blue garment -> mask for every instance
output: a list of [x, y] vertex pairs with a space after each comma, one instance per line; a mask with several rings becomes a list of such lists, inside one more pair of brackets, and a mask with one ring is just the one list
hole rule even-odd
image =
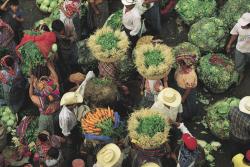
[[190, 165], [199, 158], [200, 153], [201, 154], [199, 150], [197, 148], [196, 150], [191, 152], [192, 151], [190, 151], [184, 147], [184, 144], [182, 144], [180, 148], [178, 160], [178, 162], [180, 166], [181, 167], [188, 167]]

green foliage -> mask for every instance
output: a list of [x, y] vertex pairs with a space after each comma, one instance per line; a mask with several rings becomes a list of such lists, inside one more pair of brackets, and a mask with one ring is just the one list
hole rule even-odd
[[160, 3], [160, 7], [161, 9], [165, 8], [169, 1], [170, 0], [161, 0]]
[[151, 66], [157, 66], [164, 61], [164, 58], [162, 53], [160, 52], [162, 51], [156, 50], [150, 50], [152, 51], [148, 51], [144, 53], [145, 59], [145, 65], [148, 69]]
[[199, 78], [205, 85], [206, 87], [214, 93], [221, 93], [227, 90], [232, 84], [237, 82], [238, 77], [238, 73], [235, 70], [233, 61], [222, 54], [209, 54], [207, 55], [202, 57], [199, 61], [199, 65], [197, 69]]
[[243, 14], [250, 11], [250, 1], [248, 0], [228, 0], [220, 11], [219, 16], [219, 18], [223, 20], [223, 21], [230, 30], [235, 24], [236, 24], [238, 20], [241, 16]]
[[179, 0], [175, 8], [178, 13], [182, 19], [183, 19], [186, 24], [190, 25], [201, 19], [205, 17], [210, 17], [215, 15], [216, 9], [216, 1], [214, 0]]
[[34, 142], [36, 142], [38, 133], [39, 133], [38, 130], [38, 117], [36, 117], [36, 118], [32, 120], [28, 126], [28, 127], [25, 134], [24, 139], [27, 144]]
[[136, 130], [139, 134], [149, 135], [147, 136], [152, 137], [157, 133], [160, 132], [163, 132], [165, 127], [165, 122], [163, 118], [158, 115], [155, 115], [153, 116], [141, 118], [139, 121], [139, 124]]
[[8, 48], [2, 47], [0, 45], [0, 59], [5, 56], [5, 55], [10, 54], [10, 50]]
[[222, 20], [221, 20], [217, 18], [213, 17], [211, 18], [205, 18], [192, 25], [188, 35], [189, 42], [190, 42], [197, 46], [203, 51], [208, 51], [213, 52], [211, 51], [216, 51], [224, 47], [226, 43], [227, 35], [225, 26]]
[[107, 33], [98, 37], [97, 40], [97, 44], [101, 45], [102, 49], [105, 51], [111, 51], [113, 49], [117, 48], [117, 44], [119, 40], [114, 34], [115, 33], [110, 32], [108, 33]]
[[22, 56], [22, 64], [21, 69], [24, 75], [28, 76], [31, 69], [37, 66], [38, 65], [45, 64], [46, 62], [46, 61], [41, 53], [37, 47], [33, 42], [29, 42], [19, 48], [19, 50]]
[[106, 25], [110, 27], [114, 30], [119, 29], [121, 29], [122, 23], [122, 10], [118, 10], [109, 17], [106, 22]]
[[41, 32], [30, 30], [24, 30], [24, 33], [30, 35], [40, 35], [41, 33]]
[[178, 45], [179, 46], [174, 47], [173, 52], [175, 56], [176, 58], [176, 56], [185, 55], [196, 55], [197, 59], [199, 58], [201, 54], [199, 48], [192, 44], [188, 42], [184, 42]]
[[127, 57], [125, 59], [118, 62], [117, 74], [118, 80], [122, 82], [126, 82], [130, 80], [129, 79], [133, 76], [132, 75], [136, 70], [135, 65], [133, 61]]
[[92, 79], [94, 84], [96, 85], [105, 86], [110, 85], [112, 82], [112, 80], [108, 78], [94, 78]]
[[240, 106], [239, 105], [240, 99], [234, 98], [228, 98], [221, 100], [212, 105], [211, 105], [206, 109], [207, 113], [206, 117], [208, 125], [208, 126], [213, 133], [214, 134], [221, 139], [228, 139], [229, 137], [229, 123], [228, 116], [229, 112], [232, 108]]

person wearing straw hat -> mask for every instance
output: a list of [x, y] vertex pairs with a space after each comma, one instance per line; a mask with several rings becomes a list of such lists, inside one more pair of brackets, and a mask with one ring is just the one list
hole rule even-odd
[[140, 167], [161, 167], [159, 165], [153, 162], [148, 162], [144, 164]]
[[92, 167], [122, 167], [123, 157], [123, 155], [120, 149], [116, 144], [111, 143], [106, 145], [97, 153], [97, 161], [95, 165]]
[[168, 119], [170, 119], [174, 121], [178, 120], [177, 119], [178, 114], [182, 113], [183, 111], [182, 105], [181, 102], [182, 99], [180, 93], [174, 89], [169, 87], [164, 89], [159, 93], [159, 94], [156, 101], [151, 108], [152, 109], [158, 111], [160, 111], [164, 113]]
[[230, 137], [232, 141], [231, 150], [232, 156], [238, 153], [245, 153], [248, 148], [249, 150], [250, 146], [250, 96], [246, 96], [240, 100], [239, 107], [234, 108], [229, 112], [230, 130]]
[[250, 18], [250, 13], [244, 13], [238, 21], [231, 31], [231, 35], [232, 35], [227, 45], [226, 50], [229, 54], [231, 51], [231, 50], [233, 43], [237, 40], [236, 48], [235, 53], [235, 63], [236, 69], [240, 74], [239, 84], [244, 78], [244, 74], [245, 66], [247, 62], [250, 62]]

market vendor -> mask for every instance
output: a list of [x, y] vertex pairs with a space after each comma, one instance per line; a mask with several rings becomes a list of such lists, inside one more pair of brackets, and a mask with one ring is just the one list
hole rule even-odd
[[234, 167], [249, 167], [250, 165], [250, 150], [248, 150], [245, 155], [244, 155], [240, 153], [234, 156], [232, 160], [233, 166]]
[[235, 63], [236, 69], [240, 74], [239, 84], [244, 78], [244, 72], [247, 62], [250, 62], [250, 44], [249, 46], [250, 40], [249, 36], [250, 34], [250, 13], [244, 13], [230, 32], [232, 36], [231, 37], [226, 47], [226, 50], [228, 53], [231, 52], [231, 49], [235, 41], [237, 40], [237, 42], [235, 52]]
[[180, 115], [183, 111], [182, 105], [181, 102], [182, 98], [179, 92], [172, 88], [169, 87], [164, 89], [159, 93], [157, 100], [153, 105], [151, 108], [151, 109], [162, 112], [165, 114], [166, 118], [176, 121], [180, 120]]
[[229, 112], [230, 130], [230, 137], [232, 141], [232, 144], [230, 145], [231, 149], [231, 153], [233, 157], [235, 155], [238, 153], [245, 153], [248, 148], [249, 150], [250, 146], [250, 120], [250, 96], [245, 96], [247, 97], [242, 98], [240, 102], [239, 107], [237, 107], [233, 109]]

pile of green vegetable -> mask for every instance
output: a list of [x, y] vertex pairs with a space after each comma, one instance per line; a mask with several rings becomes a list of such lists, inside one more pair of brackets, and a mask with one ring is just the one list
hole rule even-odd
[[216, 136], [221, 139], [228, 139], [229, 137], [229, 124], [228, 115], [231, 109], [239, 106], [240, 99], [234, 98], [227, 98], [222, 100], [221, 100], [212, 105], [211, 105], [206, 109], [207, 113], [206, 118], [208, 126], [211, 132]]
[[46, 62], [46, 61], [38, 48], [35, 44], [36, 43], [31, 42], [27, 42], [26, 44], [19, 48], [19, 50], [22, 56], [22, 62], [21, 69], [24, 75], [28, 76], [31, 69], [37, 66], [38, 65], [45, 64]]
[[222, 54], [209, 54], [200, 58], [199, 63], [197, 70], [199, 78], [203, 83], [211, 92], [216, 93], [221, 93], [226, 91], [230, 86], [238, 81], [238, 74], [235, 70], [233, 61], [224, 55]]
[[105, 25], [110, 27], [115, 30], [117, 29], [121, 29], [122, 23], [122, 10], [117, 10], [119, 11], [114, 12], [107, 20], [105, 24]]
[[0, 107], [0, 119], [6, 127], [7, 128], [7, 132], [10, 133], [14, 128], [15, 130], [16, 126], [17, 121], [16, 117], [12, 112], [9, 107], [5, 106], [1, 106], [3, 107]]
[[124, 126], [120, 123], [118, 127], [116, 128], [113, 127], [114, 125], [112, 118], [107, 118], [109, 119], [106, 119], [97, 124], [96, 127], [101, 129], [101, 135], [106, 136], [108, 136], [114, 138], [120, 138], [124, 132]]
[[65, 0], [36, 0], [36, 3], [39, 8], [42, 12], [49, 13], [53, 12], [57, 7], [58, 9], [58, 5], [64, 1]]
[[215, 15], [216, 9], [216, 1], [214, 0], [179, 0], [175, 8], [178, 13], [182, 19], [183, 19], [186, 24], [190, 25], [201, 19], [205, 17], [210, 17], [214, 15]]
[[197, 57], [197, 61], [198, 60], [201, 54], [199, 48], [192, 44], [188, 42], [184, 42], [180, 44], [175, 47], [174, 46], [173, 52], [175, 56], [176, 57], [182, 55], [195, 55]]
[[149, 68], [151, 66], [158, 66], [164, 59], [162, 52], [158, 50], [154, 49], [155, 50], [151, 50], [144, 53], [145, 58], [144, 61], [146, 68]]
[[197, 46], [203, 51], [210, 51], [210, 52], [219, 50], [220, 49], [224, 48], [224, 47], [226, 43], [227, 35], [226, 28], [222, 20], [221, 20], [217, 18], [214, 17], [210, 18], [204, 18], [192, 25], [188, 35], [189, 42], [190, 42]]
[[38, 128], [38, 123], [39, 117], [34, 117], [28, 126], [28, 127], [25, 134], [24, 139], [25, 143], [29, 144], [33, 142], [37, 143], [36, 142], [38, 133], [39, 133]]
[[235, 23], [236, 24], [238, 20], [241, 16], [243, 14], [250, 11], [250, 1], [248, 0], [228, 0], [220, 11], [219, 16], [220, 20], [221, 18], [225, 24], [228, 28], [228, 29], [232, 29]]
[[101, 45], [102, 49], [105, 51], [110, 51], [115, 48], [117, 48], [117, 44], [119, 41], [119, 40], [115, 35], [114, 33], [110, 32], [105, 34], [104, 34], [98, 37], [96, 43], [97, 41], [97, 44]]
[[163, 132], [165, 127], [165, 122], [163, 118], [158, 115], [153, 115], [153, 116], [141, 118], [139, 121], [139, 124], [136, 130], [140, 134], [149, 135], [147, 136], [153, 137], [156, 133], [161, 132]]

